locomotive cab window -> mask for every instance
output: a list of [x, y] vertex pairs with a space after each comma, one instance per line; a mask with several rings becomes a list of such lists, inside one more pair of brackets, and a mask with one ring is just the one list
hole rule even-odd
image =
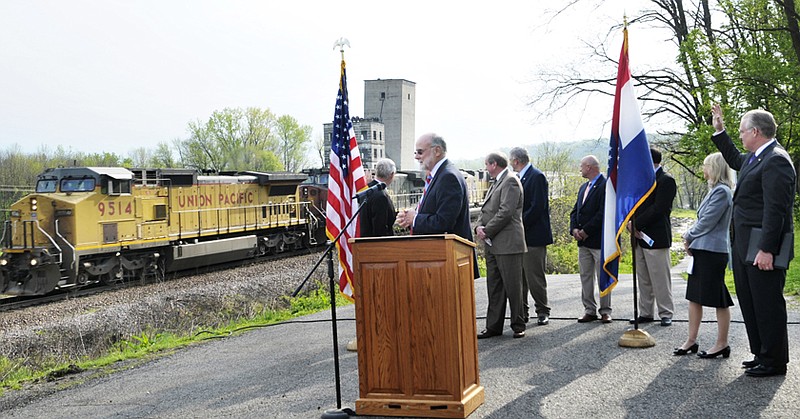
[[101, 193], [111, 195], [131, 194], [131, 181], [123, 179], [108, 179], [103, 179], [104, 181], [101, 189]]
[[36, 187], [36, 193], [49, 193], [56, 192], [57, 183], [58, 183], [56, 179], [50, 179], [46, 180], [38, 180]]
[[81, 179], [61, 179], [60, 191], [65, 193], [70, 192], [90, 192], [94, 190], [95, 186], [95, 179], [91, 178], [85, 178]]

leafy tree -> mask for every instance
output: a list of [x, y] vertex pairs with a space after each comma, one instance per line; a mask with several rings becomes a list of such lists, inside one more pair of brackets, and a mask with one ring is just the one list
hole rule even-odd
[[164, 168], [173, 168], [178, 166], [173, 156], [172, 150], [170, 148], [169, 144], [165, 142], [159, 142], [155, 150], [152, 154], [149, 163], [149, 165], [153, 167]]
[[[649, 7], [631, 19], [631, 25], [656, 27], [669, 30], [676, 48], [675, 65], [668, 68], [645, 69], [633, 74], [642, 105], [642, 114], [647, 122], [657, 116], [684, 123], [682, 129], [658, 132], [657, 144], [669, 153], [670, 159], [699, 179], [700, 173], [697, 169], [706, 155], [717, 150], [708, 139], [714, 130], [710, 126], [710, 107], [715, 101], [722, 104], [729, 125], [734, 126], [745, 111], [755, 108], [765, 109], [773, 113], [779, 124], [778, 139], [792, 156], [796, 164], [800, 163], [800, 134], [797, 129], [800, 107], [800, 35], [798, 9], [794, 0], [649, 0]], [[592, 44], [590, 57], [580, 57], [586, 65], [582, 69], [542, 70], [537, 79], [543, 88], [530, 104], [555, 112], [570, 102], [592, 95], [613, 95], [617, 62], [604, 46]], [[590, 7], [598, 2], [574, 0], [557, 13], [565, 15], [571, 7]], [[609, 29], [616, 32], [619, 25]]]
[[221, 111], [214, 111], [207, 122], [195, 121], [189, 123], [188, 129], [190, 135], [188, 139], [178, 142], [178, 151], [181, 161], [184, 166], [217, 171], [240, 170], [272, 171], [283, 169], [275, 155], [276, 143], [272, 134], [272, 128], [275, 123], [275, 117], [268, 109], [248, 108], [226, 108]]
[[323, 167], [325, 160], [324, 156], [325, 156], [324, 135], [318, 135], [314, 142], [313, 147], [314, 154], [318, 159], [319, 164], [316, 166], [316, 162], [314, 163], [314, 167]]
[[145, 147], [139, 147], [134, 149], [129, 152], [129, 157], [132, 162], [132, 167], [144, 168], [149, 166], [152, 156], [152, 152]]
[[569, 146], [556, 144], [551, 142], [546, 142], [536, 145], [530, 152], [532, 164], [540, 170], [545, 173], [548, 180], [548, 191], [551, 199], [562, 196], [573, 196], [577, 191], [582, 181], [579, 175], [579, 164], [572, 156], [572, 151]]
[[280, 146], [281, 158], [284, 169], [291, 172], [295, 172], [301, 169], [306, 163], [306, 156], [307, 146], [310, 141], [312, 131], [312, 127], [308, 125], [300, 125], [293, 116], [285, 115], [278, 118], [275, 125], [275, 132]]

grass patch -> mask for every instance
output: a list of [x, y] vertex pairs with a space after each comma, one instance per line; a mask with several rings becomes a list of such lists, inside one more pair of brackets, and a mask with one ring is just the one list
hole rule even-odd
[[[253, 328], [269, 326], [289, 319], [330, 309], [330, 294], [327, 287], [320, 284], [306, 295], [293, 298], [286, 297], [288, 301], [288, 308], [279, 310], [262, 310], [259, 314], [246, 318], [242, 317], [217, 328], [212, 328], [195, 333], [189, 332], [170, 333], [161, 331], [149, 330], [120, 340], [97, 356], [81, 358], [77, 360], [47, 359], [10, 359], [6, 357], [0, 357], [0, 395], [7, 389], [20, 389], [25, 384], [52, 380], [75, 373], [94, 370], [100, 372], [107, 369], [113, 370], [115, 364], [122, 361], [139, 360], [146, 360], [171, 353], [175, 350], [209, 339], [230, 336]], [[343, 306], [351, 303], [337, 291], [336, 306]]]
[[790, 262], [789, 268], [787, 272], [786, 283], [784, 289], [784, 293], [788, 295], [800, 295], [800, 261], [796, 258], [800, 257], [800, 227], [795, 223], [794, 238], [794, 254], [796, 259]]
[[682, 218], [696, 220], [697, 218], [696, 210], [680, 208], [673, 208], [671, 212], [671, 218]]

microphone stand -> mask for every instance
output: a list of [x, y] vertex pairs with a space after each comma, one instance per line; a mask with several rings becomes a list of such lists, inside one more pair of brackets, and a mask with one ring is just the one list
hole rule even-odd
[[321, 417], [323, 419], [339, 419], [347, 418], [351, 415], [356, 415], [354, 410], [347, 408], [342, 409], [341, 396], [340, 369], [339, 362], [337, 320], [336, 311], [336, 289], [338, 284], [335, 280], [334, 267], [332, 251], [336, 244], [347, 229], [357, 217], [364, 205], [368, 200], [367, 194], [363, 198], [363, 204], [359, 199], [359, 207], [340, 231], [334, 240], [327, 243], [327, 248], [299, 286], [294, 291], [291, 296], [296, 297], [300, 291], [323, 260], [327, 257], [327, 261], [329, 284], [331, 307], [331, 319], [334, 359], [335, 382], [337, 405], [336, 409], [329, 409], [324, 412]]

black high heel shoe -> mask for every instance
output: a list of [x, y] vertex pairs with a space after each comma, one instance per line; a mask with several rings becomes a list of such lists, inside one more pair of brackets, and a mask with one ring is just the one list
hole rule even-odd
[[686, 349], [679, 348], [675, 348], [673, 352], [673, 355], [677, 356], [681, 356], [685, 355], [689, 353], [697, 353], [699, 348], [699, 347], [698, 343], [695, 343]]
[[731, 351], [731, 350], [730, 346], [727, 346], [721, 350], [717, 352], [711, 353], [707, 353], [706, 351], [702, 351], [696, 355], [698, 356], [698, 357], [706, 359], [713, 359], [720, 355], [724, 358], [729, 358]]

